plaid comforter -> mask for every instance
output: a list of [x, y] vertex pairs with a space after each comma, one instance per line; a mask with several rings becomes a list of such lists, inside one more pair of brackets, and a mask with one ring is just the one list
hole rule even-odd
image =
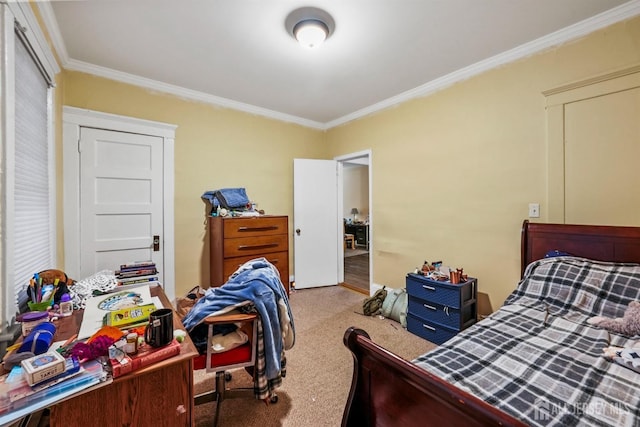
[[592, 316], [622, 317], [630, 300], [640, 300], [640, 265], [597, 262], [579, 258], [562, 257], [536, 261], [527, 268], [523, 279], [501, 309], [432, 351], [416, 359], [414, 363], [529, 424], [536, 426], [556, 425], [561, 426], [587, 425], [604, 426], [640, 426], [640, 374], [604, 359], [602, 349], [610, 345], [623, 347], [633, 338], [616, 335], [590, 325], [585, 321]]

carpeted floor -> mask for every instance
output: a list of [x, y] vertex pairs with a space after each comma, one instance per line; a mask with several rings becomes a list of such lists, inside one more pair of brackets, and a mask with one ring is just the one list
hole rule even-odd
[[[293, 348], [286, 352], [287, 362], [287, 374], [278, 393], [279, 402], [268, 405], [253, 399], [230, 399], [222, 402], [219, 427], [239, 426], [246, 427], [296, 426], [333, 427], [340, 425], [352, 377], [353, 361], [351, 354], [341, 342], [347, 327], [355, 326], [363, 329], [369, 333], [373, 340], [393, 352], [410, 360], [436, 346], [406, 331], [395, 321], [374, 317], [366, 317], [360, 314], [363, 295], [339, 286], [293, 291], [290, 300], [296, 332], [296, 342]], [[213, 425], [214, 402], [195, 407], [196, 427]], [[203, 371], [195, 371], [195, 393], [200, 393], [213, 387], [213, 374], [208, 375]], [[251, 380], [244, 370], [235, 371], [232, 385], [251, 386]]]

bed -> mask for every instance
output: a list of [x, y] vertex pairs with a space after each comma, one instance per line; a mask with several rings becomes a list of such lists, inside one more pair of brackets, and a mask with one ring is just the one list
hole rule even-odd
[[[599, 226], [531, 223], [524, 220], [521, 239], [522, 279], [500, 309], [435, 349], [409, 362], [386, 350], [372, 341], [365, 331], [352, 327], [345, 332], [344, 343], [353, 354], [354, 366], [352, 382], [342, 421], [343, 426], [486, 426], [563, 425], [640, 426], [640, 374], [610, 361], [602, 356], [604, 346], [626, 346], [633, 337], [624, 337], [590, 325], [585, 321], [592, 316], [621, 317], [629, 302], [640, 298], [640, 227]], [[551, 252], [558, 256], [544, 258]]]

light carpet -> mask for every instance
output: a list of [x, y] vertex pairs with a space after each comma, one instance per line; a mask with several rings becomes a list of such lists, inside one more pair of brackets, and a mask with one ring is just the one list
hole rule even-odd
[[[339, 286], [297, 290], [291, 293], [290, 300], [296, 331], [296, 341], [294, 347], [286, 352], [287, 364], [287, 373], [282, 385], [278, 390], [278, 403], [267, 405], [255, 399], [230, 399], [222, 402], [219, 423], [219, 427], [230, 427], [237, 426], [248, 427], [293, 426], [334, 427], [340, 425], [350, 386], [353, 370], [353, 357], [342, 341], [347, 327], [354, 326], [366, 330], [373, 340], [407, 360], [411, 360], [437, 346], [404, 330], [398, 322], [378, 317], [366, 317], [361, 314], [364, 295]], [[215, 403], [209, 403], [195, 407], [196, 427], [210, 426], [213, 422]], [[212, 389], [214, 374], [208, 374], [204, 370], [195, 372], [195, 390], [196, 394]], [[235, 370], [231, 386], [251, 386], [251, 377], [243, 370]]]

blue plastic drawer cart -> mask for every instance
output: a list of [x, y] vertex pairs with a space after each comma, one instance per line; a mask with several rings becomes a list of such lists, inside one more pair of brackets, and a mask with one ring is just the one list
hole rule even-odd
[[465, 283], [453, 284], [447, 281], [436, 281], [417, 274], [409, 273], [406, 278], [406, 288], [408, 295], [407, 329], [412, 333], [437, 344], [441, 344], [454, 336], [459, 332], [474, 324], [477, 319], [477, 279], [469, 278]]

